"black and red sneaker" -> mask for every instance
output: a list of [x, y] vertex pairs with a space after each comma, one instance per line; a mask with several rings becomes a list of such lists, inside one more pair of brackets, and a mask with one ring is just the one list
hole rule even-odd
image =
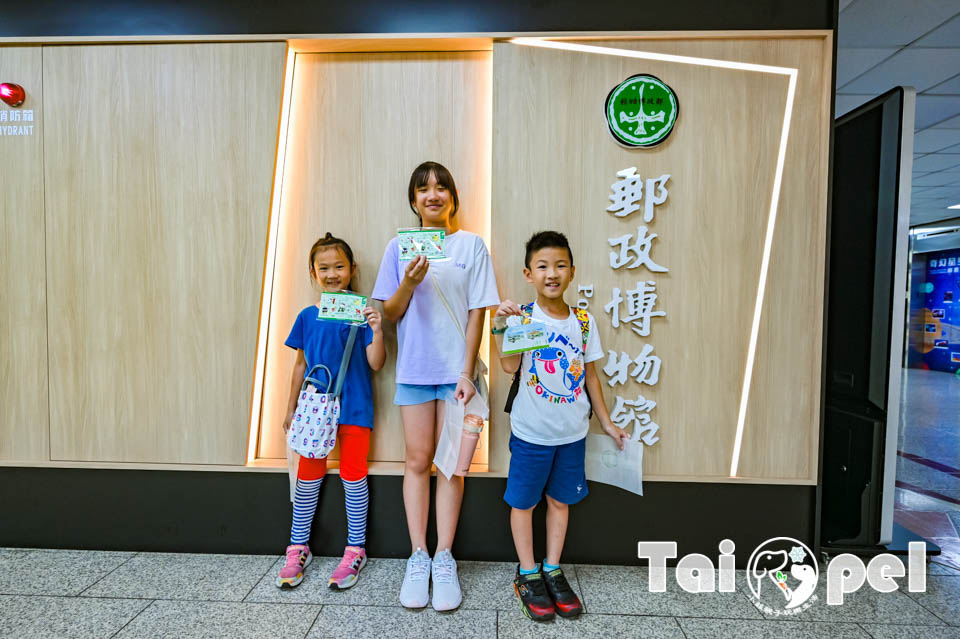
[[535, 621], [547, 621], [553, 619], [555, 612], [553, 602], [545, 587], [543, 576], [539, 571], [531, 574], [519, 574], [519, 565], [514, 583], [514, 589], [521, 603], [522, 610], [527, 617]]
[[553, 603], [557, 614], [565, 618], [571, 618], [580, 615], [583, 609], [577, 594], [573, 591], [566, 579], [561, 568], [542, 573], [544, 585]]

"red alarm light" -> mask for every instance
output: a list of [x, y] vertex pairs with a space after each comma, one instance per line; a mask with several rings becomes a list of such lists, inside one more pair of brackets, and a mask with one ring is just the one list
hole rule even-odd
[[25, 97], [25, 92], [22, 86], [12, 83], [2, 83], [0, 86], [0, 99], [11, 107], [18, 107], [23, 104]]

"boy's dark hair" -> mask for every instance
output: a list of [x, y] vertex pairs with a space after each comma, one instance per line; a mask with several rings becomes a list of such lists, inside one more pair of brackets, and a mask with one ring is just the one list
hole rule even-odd
[[553, 231], [541, 231], [533, 235], [526, 243], [525, 262], [525, 267], [529, 269], [532, 256], [536, 251], [546, 248], [558, 248], [567, 250], [570, 260], [570, 266], [574, 265], [573, 255], [567, 239], [565, 235], [561, 233]]
[[[313, 271], [315, 254], [321, 250], [328, 248], [335, 248], [341, 251], [349, 264], [352, 271], [356, 266], [352, 249], [345, 240], [338, 238], [327, 232], [324, 237], [320, 238], [314, 243], [309, 252], [308, 269], [311, 274]], [[352, 290], [352, 276], [350, 281], [347, 285], [346, 290]]]
[[419, 218], [420, 216], [414, 205], [416, 189], [427, 184], [431, 173], [435, 176], [437, 183], [450, 191], [453, 202], [452, 218], [459, 211], [459, 198], [453, 176], [447, 168], [437, 162], [427, 161], [415, 168], [411, 176], [408, 187], [408, 200], [413, 211]]

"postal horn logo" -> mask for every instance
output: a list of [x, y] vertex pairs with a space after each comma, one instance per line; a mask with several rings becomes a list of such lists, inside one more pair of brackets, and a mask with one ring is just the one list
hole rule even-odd
[[675, 92], [657, 77], [646, 74], [639, 74], [630, 77], [614, 87], [608, 94], [605, 104], [605, 116], [610, 134], [618, 143], [628, 148], [651, 147], [663, 142], [671, 133], [679, 113], [679, 105]]

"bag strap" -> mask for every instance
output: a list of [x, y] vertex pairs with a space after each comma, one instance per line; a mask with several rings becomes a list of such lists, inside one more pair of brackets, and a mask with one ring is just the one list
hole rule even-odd
[[[313, 383], [319, 392], [321, 387], [324, 388], [324, 392], [328, 391], [332, 380], [332, 376], [328, 368], [320, 363], [311, 368], [305, 377], [301, 387], [301, 393], [305, 391], [308, 383]], [[327, 377], [326, 383], [321, 382], [314, 377], [315, 371], [325, 372]]]
[[[521, 364], [514, 373], [509, 391], [507, 397], [504, 408], [504, 413], [511, 413], [513, 404], [519, 390], [522, 365], [522, 354], [521, 356]], [[521, 324], [529, 324], [531, 321], [533, 302], [525, 305], [521, 306]]]
[[575, 307], [570, 307], [572, 312], [576, 317], [581, 330], [581, 332], [583, 343], [583, 351], [586, 352], [589, 334], [589, 316], [586, 310]]
[[351, 325], [349, 335], [345, 347], [333, 393], [334, 397], [339, 397], [341, 393], [343, 385], [350, 362], [350, 358], [359, 328], [359, 326], [355, 324]]
[[[582, 349], [585, 358], [589, 334], [589, 328], [590, 324], [589, 320], [589, 316], [586, 310], [575, 307], [571, 307], [571, 310], [575, 315], [580, 326], [583, 343]], [[589, 393], [584, 393], [586, 394], [589, 407], [588, 414], [588, 420], [592, 418], [593, 414], [592, 401], [590, 400]]]
[[[431, 271], [430, 276], [435, 288], [448, 313], [464, 340], [466, 349], [466, 338], [464, 330], [444, 294], [434, 274]], [[478, 353], [475, 360], [474, 375], [481, 379], [481, 387], [484, 387], [483, 376], [488, 372], [488, 368], [481, 358]], [[477, 389], [486, 400], [488, 392], [482, 388]]]
[[465, 342], [466, 342], [466, 338], [464, 329], [461, 325], [448, 301], [445, 296], [436, 278], [434, 273], [430, 272], [430, 276], [435, 288], [442, 302]]

